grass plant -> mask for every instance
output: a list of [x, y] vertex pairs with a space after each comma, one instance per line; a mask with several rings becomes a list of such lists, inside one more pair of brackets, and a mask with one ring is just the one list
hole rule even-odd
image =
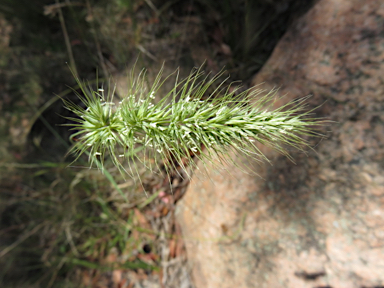
[[[310, 111], [306, 112], [305, 98], [274, 110], [272, 106], [276, 91], [265, 92], [260, 89], [252, 89], [240, 94], [241, 89], [220, 80], [220, 76], [204, 76], [201, 69], [194, 70], [189, 77], [179, 82], [178, 72], [165, 79], [159, 74], [152, 85], [147, 82], [145, 71], [136, 76], [131, 74], [128, 93], [119, 100], [114, 89], [91, 82], [85, 83], [76, 78], [80, 87], [75, 88], [83, 102], [79, 105], [66, 101], [67, 108], [77, 114], [78, 118], [72, 118], [74, 131], [72, 152], [79, 157], [85, 153], [92, 164], [104, 169], [106, 178], [91, 169], [67, 169], [61, 158], [67, 131], [51, 124], [58, 123], [56, 115], [63, 114], [52, 98], [52, 91], [64, 90], [63, 83], [71, 83], [71, 76], [62, 65], [72, 53], [79, 74], [90, 78], [95, 66], [102, 67], [103, 77], [107, 68], [113, 71], [123, 67], [135, 56], [137, 48], [151, 59], [169, 59], [160, 53], [163, 42], [159, 41], [173, 31], [176, 38], [165, 48], [173, 58], [172, 46], [176, 44], [183, 50], [196, 40], [176, 36], [188, 33], [176, 29], [188, 25], [191, 3], [167, 2], [154, 15], [143, 1], [106, 1], [78, 3], [62, 2], [45, 6], [47, 1], [18, 1], [4, 0], [0, 6], [0, 11], [13, 25], [10, 44], [2, 48], [0, 72], [5, 98], [0, 104], [2, 119], [0, 133], [19, 130], [24, 120], [30, 123], [26, 129], [31, 139], [41, 139], [25, 144], [18, 132], [14, 143], [2, 136], [0, 174], [0, 287], [81, 287], [77, 272], [87, 270], [94, 272], [126, 268], [157, 269], [157, 264], [150, 266], [134, 257], [146, 242], [157, 241], [148, 236], [154, 233], [140, 223], [134, 209], [146, 209], [159, 194], [159, 189], [147, 198], [130, 180], [118, 186], [121, 176], [109, 165], [111, 160], [120, 171], [142, 176], [142, 163], [153, 173], [164, 163], [168, 171], [178, 164], [185, 168], [197, 158], [208, 164], [218, 157], [221, 161], [232, 160], [225, 157], [233, 150], [260, 158], [265, 158], [256, 146], [257, 141], [271, 146], [286, 154], [286, 143], [301, 149], [308, 148], [307, 135], [317, 135], [312, 128], [323, 123], [320, 119], [310, 119]], [[229, 44], [234, 58], [225, 60], [227, 66], [239, 67], [242, 79], [248, 79], [267, 58], [262, 52], [270, 43], [271, 31], [266, 31], [268, 37], [249, 38], [247, 32], [259, 29], [242, 16], [243, 11], [252, 16], [256, 10], [244, 8], [236, 2], [227, 1], [221, 6], [211, 1], [212, 10], [206, 9], [208, 1], [197, 16], [214, 21], [214, 25], [207, 23], [198, 36], [207, 40], [217, 27], [224, 31], [231, 29], [223, 41]], [[115, 265], [104, 264], [106, 257], [116, 247], [127, 260]], [[164, 93], [165, 81], [174, 81], [174, 88]], [[13, 155], [20, 157], [27, 153], [29, 158], [13, 164]], [[190, 57], [180, 54], [174, 59], [178, 65]], [[205, 50], [214, 51], [211, 41], [206, 42]], [[219, 12], [220, 23], [216, 23], [215, 11]], [[218, 55], [212, 53], [210, 57], [217, 63]], [[246, 63], [257, 67], [250, 70], [242, 63]], [[146, 44], [155, 42], [156, 51]], [[252, 17], [264, 25], [263, 18]], [[191, 46], [201, 47], [203, 43], [197, 42]], [[154, 97], [163, 99], [158, 103], [154, 103]], [[84, 166], [80, 158], [76, 164]], [[269, 18], [271, 13], [260, 13]], [[156, 57], [150, 55], [154, 50]]]
[[289, 157], [286, 147], [290, 146], [301, 150], [309, 146], [306, 136], [319, 136], [314, 127], [324, 124], [324, 120], [311, 117], [312, 110], [306, 110], [306, 97], [298, 99], [280, 107], [273, 108], [274, 100], [279, 99], [276, 95], [277, 89], [267, 92], [255, 86], [240, 93], [241, 87], [234, 84], [225, 85], [227, 80], [219, 81], [223, 73], [205, 77], [201, 67], [192, 71], [188, 77], [180, 81], [176, 70], [174, 87], [164, 95], [158, 103], [154, 103], [155, 95], [161, 93], [161, 88], [165, 81], [169, 81], [172, 74], [163, 79], [161, 70], [152, 84], [147, 83], [145, 69], [136, 77], [133, 69], [129, 79], [128, 94], [117, 100], [115, 88], [99, 85], [95, 89], [76, 78], [82, 93], [76, 92], [83, 105], [79, 105], [65, 100], [65, 106], [79, 117], [69, 118], [74, 122], [70, 125], [75, 131], [71, 137], [74, 142], [71, 152], [79, 157], [86, 152], [89, 156], [89, 161], [91, 165], [99, 161], [103, 170], [103, 163], [108, 156], [114, 165], [131, 176], [135, 175], [137, 160], [151, 171], [157, 171], [160, 165], [164, 165], [167, 172], [179, 165], [186, 173], [188, 165], [196, 166], [194, 159], [200, 159], [204, 164], [215, 163], [215, 159], [226, 161], [231, 150], [243, 153], [258, 160], [268, 160], [257, 146], [257, 142], [271, 147]]

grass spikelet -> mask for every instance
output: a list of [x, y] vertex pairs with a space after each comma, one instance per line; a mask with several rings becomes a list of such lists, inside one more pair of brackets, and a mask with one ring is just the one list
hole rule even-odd
[[93, 89], [76, 78], [83, 94], [77, 94], [83, 104], [80, 106], [65, 100], [65, 106], [79, 117], [70, 119], [75, 123], [70, 124], [75, 131], [71, 137], [77, 140], [70, 151], [79, 157], [87, 151], [90, 164], [97, 158], [102, 164], [108, 156], [121, 172], [134, 173], [136, 160], [142, 163], [153, 172], [162, 163], [168, 171], [178, 165], [185, 170], [190, 165], [195, 165], [194, 157], [206, 163], [213, 163], [215, 159], [225, 159], [232, 149], [259, 160], [268, 160], [256, 145], [257, 142], [267, 145], [290, 158], [286, 148], [290, 146], [301, 150], [309, 146], [306, 137], [311, 136], [322, 136], [314, 129], [325, 122], [321, 119], [311, 118], [311, 111], [306, 111], [306, 97], [296, 100], [276, 109], [272, 109], [273, 101], [276, 97], [276, 89], [268, 93], [255, 87], [239, 93], [240, 87], [227, 86], [218, 80], [223, 73], [207, 78], [199, 68], [192, 71], [186, 79], [179, 81], [177, 71], [174, 87], [156, 103], [153, 101], [164, 83], [171, 75], [162, 79], [162, 68], [151, 86], [147, 83], [145, 70], [136, 76], [131, 72], [128, 93], [118, 101], [115, 96], [115, 89], [99, 87]]

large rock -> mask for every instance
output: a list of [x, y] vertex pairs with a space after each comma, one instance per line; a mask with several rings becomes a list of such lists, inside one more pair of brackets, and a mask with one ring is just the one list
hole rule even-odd
[[[255, 83], [266, 82], [265, 88], [282, 85], [281, 94], [288, 93], [284, 101], [310, 94], [315, 95], [308, 100], [312, 107], [324, 103], [316, 112], [318, 117], [326, 116], [336, 122], [323, 130], [329, 137], [321, 141], [312, 138], [316, 153], [309, 151], [308, 155], [292, 151], [296, 164], [265, 148], [265, 152], [272, 161], [272, 165], [267, 164], [255, 165], [254, 171], [261, 177], [248, 175], [234, 166], [227, 165], [228, 174], [211, 167], [208, 179], [195, 178], [178, 208], [178, 218], [182, 226], [189, 258], [196, 287], [237, 287], [332, 287], [337, 288], [384, 287], [384, 51], [384, 3], [376, 0], [321, 0], [289, 30], [279, 43], [266, 65], [255, 79]], [[237, 158], [237, 163], [241, 164], [243, 159]]]

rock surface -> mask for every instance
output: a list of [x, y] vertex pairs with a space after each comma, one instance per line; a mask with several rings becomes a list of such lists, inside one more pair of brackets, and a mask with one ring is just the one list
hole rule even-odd
[[[293, 287], [297, 288], [330, 287], [337, 288], [384, 287], [384, 62], [384, 4], [376, 0], [321, 0], [289, 29], [262, 70], [255, 78], [254, 83], [267, 82], [266, 89], [281, 85], [280, 95], [287, 94], [284, 101], [311, 94], [309, 102], [313, 106], [324, 104], [315, 111], [318, 117], [326, 117], [336, 122], [326, 128], [327, 140], [311, 139], [316, 151], [305, 154], [291, 151], [296, 165], [275, 152], [262, 148], [273, 164], [256, 164], [254, 170], [260, 177], [245, 174], [239, 169], [230, 165], [226, 167], [230, 174], [211, 168], [208, 180], [195, 177], [185, 197], [178, 205], [178, 218], [181, 224], [196, 287], [237, 287]], [[243, 159], [237, 158], [237, 163], [241, 164]]]

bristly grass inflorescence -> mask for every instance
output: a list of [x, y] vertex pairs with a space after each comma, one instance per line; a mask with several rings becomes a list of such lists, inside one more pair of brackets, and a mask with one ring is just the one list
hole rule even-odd
[[185, 172], [190, 164], [196, 165], [194, 159], [198, 159], [206, 163], [214, 163], [214, 159], [225, 160], [231, 149], [260, 160], [267, 159], [257, 146], [256, 142], [269, 146], [289, 157], [285, 146], [292, 146], [298, 149], [309, 147], [306, 136], [320, 136], [314, 128], [322, 124], [323, 120], [309, 117], [313, 110], [306, 111], [306, 97], [296, 100], [276, 109], [270, 109], [276, 96], [276, 89], [262, 96], [266, 92], [255, 87], [239, 93], [240, 87], [232, 85], [225, 86], [226, 81], [220, 82], [221, 73], [212, 77], [204, 76], [200, 68], [193, 70], [187, 79], [179, 81], [177, 72], [174, 86], [157, 104], [153, 101], [164, 83], [171, 75], [162, 79], [162, 68], [151, 86], [147, 82], [145, 69], [137, 77], [132, 70], [129, 80], [128, 93], [121, 99], [115, 99], [115, 88], [108, 86], [94, 89], [76, 78], [82, 93], [77, 93], [83, 105], [82, 107], [65, 99], [65, 106], [79, 117], [69, 119], [75, 123], [70, 125], [75, 131], [71, 138], [75, 140], [71, 151], [79, 157], [84, 153], [88, 153], [91, 166], [95, 162], [103, 164], [105, 159], [110, 158], [120, 171], [133, 175], [135, 164], [139, 161], [152, 171], [158, 169], [160, 164], [165, 165], [167, 172], [178, 164]]

